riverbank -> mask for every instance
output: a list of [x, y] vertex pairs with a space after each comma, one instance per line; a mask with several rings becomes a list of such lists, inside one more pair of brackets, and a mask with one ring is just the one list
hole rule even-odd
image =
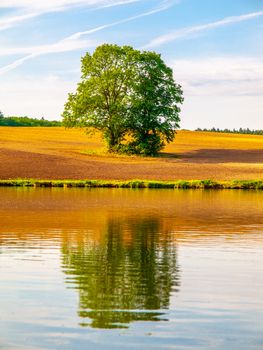
[[0, 187], [58, 187], [69, 188], [73, 187], [90, 188], [153, 188], [176, 189], [246, 189], [263, 190], [263, 181], [259, 180], [249, 181], [236, 180], [232, 181], [221, 181], [221, 182], [209, 180], [195, 180], [187, 181], [183, 180], [175, 181], [149, 181], [145, 180], [117, 181], [95, 180], [52, 180], [18, 179], [14, 179], [12, 180], [0, 180]]
[[102, 181], [134, 181], [134, 179], [143, 179], [143, 181], [165, 182], [184, 180], [190, 182], [194, 179], [205, 181], [209, 179], [216, 182], [239, 180], [252, 182], [256, 179], [263, 181], [263, 136], [255, 135], [228, 134], [200, 132], [180, 130], [173, 142], [166, 146], [162, 153], [157, 157], [123, 156], [107, 153], [101, 136], [98, 132], [92, 136], [86, 135], [83, 130], [71, 129], [65, 129], [61, 127], [0, 127], [0, 179], [38, 179], [51, 181], [58, 180], [75, 180], [94, 179]]

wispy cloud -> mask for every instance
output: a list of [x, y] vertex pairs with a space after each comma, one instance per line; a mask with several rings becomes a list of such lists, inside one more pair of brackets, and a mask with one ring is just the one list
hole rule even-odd
[[80, 6], [94, 7], [101, 6], [107, 6], [107, 7], [130, 3], [139, 1], [141, 0], [47, 0], [43, 1], [35, 0], [1, 0], [0, 8], [4, 8], [19, 9], [26, 11], [35, 11], [46, 12], [59, 10], [63, 10], [69, 8]]
[[54, 53], [60, 53], [73, 51], [90, 48], [96, 46], [97, 42], [93, 40], [68, 40], [67, 38], [53, 44], [47, 45], [38, 46], [34, 47], [0, 50], [0, 55], [14, 54], [18, 54], [32, 52], [24, 57], [20, 58], [9, 64], [1, 68], [0, 69], [0, 75], [11, 71], [20, 66], [27, 61], [43, 55]]
[[160, 46], [166, 43], [190, 36], [194, 34], [202, 32], [207, 30], [216, 28], [220, 27], [253, 19], [258, 17], [263, 16], [263, 11], [254, 12], [242, 15], [236, 16], [227, 17], [221, 20], [216, 21], [201, 25], [188, 27], [177, 30], [161, 36], [156, 37], [143, 47], [145, 48], [150, 48]]
[[67, 10], [73, 7], [78, 7], [83, 6], [93, 8], [107, 8], [115, 6], [126, 5], [132, 3], [138, 2], [143, 0], [53, 0], [49, 1], [23, 0], [1, 0], [0, 4], [0, 8], [7, 8], [14, 9], [18, 12], [14, 15], [5, 16], [0, 18], [0, 30], [4, 30], [19, 24], [20, 23], [29, 19], [40, 16], [46, 13], [53, 12], [62, 11]]
[[25, 54], [28, 53], [28, 55], [13, 62], [1, 68], [0, 69], [0, 75], [8, 72], [18, 67], [27, 61], [40, 56], [52, 53], [57, 53], [62, 52], [73, 51], [96, 46], [97, 42], [89, 40], [81, 40], [81, 37], [92, 34], [99, 31], [118, 25], [125, 23], [157, 13], [168, 9], [174, 3], [165, 1], [158, 7], [149, 11], [117, 21], [90, 29], [86, 31], [77, 32], [53, 44], [31, 47], [5, 48], [0, 49], [0, 56], [3, 55]]
[[92, 47], [96, 46], [99, 43], [95, 40], [89, 39], [82, 40], [78, 37], [74, 38], [70, 36], [51, 44], [40, 45], [34, 46], [24, 47], [20, 47], [0, 48], [0, 57], [3, 56], [18, 55], [22, 54], [35, 55], [34, 58], [38, 55], [43, 55], [53, 53], [57, 53], [73, 51], [85, 48]]
[[143, 1], [141, 0], [121, 0], [117, 1], [117, 0], [114, 3], [110, 2], [109, 2], [105, 4], [99, 5], [98, 8], [107, 8], [115, 6], [126, 5], [128, 4]]
[[20, 14], [12, 16], [4, 17], [0, 18], [0, 30], [3, 30], [11, 27], [29, 19], [39, 16], [41, 14], [38, 12], [32, 12], [30, 13]]
[[98, 27], [85, 31], [75, 33], [66, 39], [79, 39], [81, 36], [91, 34], [98, 31], [122, 24], [138, 19], [155, 14], [156, 13], [161, 12], [166, 10], [173, 5], [172, 4], [171, 2], [165, 2], [167, 1], [163, 2], [162, 2], [160, 6], [156, 8], [140, 14], [126, 18], [122, 20], [117, 21], [107, 24]]

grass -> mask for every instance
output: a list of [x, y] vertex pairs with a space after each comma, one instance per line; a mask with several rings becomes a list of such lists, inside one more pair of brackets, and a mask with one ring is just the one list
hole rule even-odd
[[11, 179], [7, 180], [0, 180], [0, 186], [15, 187], [60, 187], [69, 188], [73, 187], [99, 188], [134, 188], [177, 189], [246, 189], [263, 190], [263, 180], [246, 181], [242, 180], [226, 181], [198, 180], [192, 180], [188, 181], [184, 180], [172, 181], [162, 181], [136, 180], [124, 181], [90, 180], [46, 180], [24, 179]]

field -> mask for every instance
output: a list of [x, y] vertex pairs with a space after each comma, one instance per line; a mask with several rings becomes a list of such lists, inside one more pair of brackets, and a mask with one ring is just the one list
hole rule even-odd
[[100, 135], [89, 136], [80, 130], [70, 130], [58, 127], [0, 127], [0, 179], [32, 178], [37, 179], [86, 179], [119, 180], [141, 179], [146, 180], [177, 180], [208, 179], [222, 181], [227, 181], [236, 179], [243, 180], [252, 180], [256, 179], [263, 180], [263, 136], [185, 131], [179, 131], [174, 142], [166, 147], [159, 157], [153, 158], [131, 157], [110, 155], [105, 151], [105, 147]]

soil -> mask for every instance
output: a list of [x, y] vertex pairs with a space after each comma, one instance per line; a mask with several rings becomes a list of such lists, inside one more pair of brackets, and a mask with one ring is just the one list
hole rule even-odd
[[66, 130], [62, 128], [18, 128], [0, 127], [0, 179], [28, 178], [43, 179], [96, 179], [117, 180], [140, 179], [172, 180], [187, 179], [203, 179], [226, 180], [238, 179], [242, 180], [263, 179], [263, 136], [224, 134], [184, 131], [179, 132], [174, 142], [168, 146], [160, 156], [156, 158], [128, 157], [118, 157], [105, 153], [100, 135], [88, 136], [80, 130]]

